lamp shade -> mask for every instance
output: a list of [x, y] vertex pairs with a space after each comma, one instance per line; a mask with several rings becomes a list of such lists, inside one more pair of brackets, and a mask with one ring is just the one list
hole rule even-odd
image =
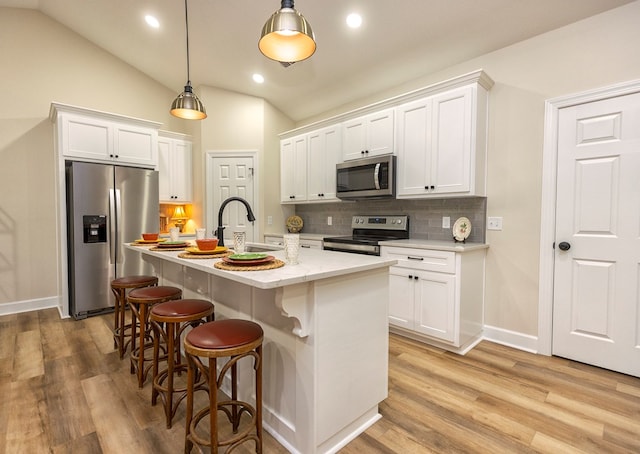
[[293, 2], [283, 2], [283, 7], [272, 15], [264, 25], [258, 45], [261, 52], [267, 57], [273, 60], [281, 62], [295, 62], [307, 59], [314, 54], [316, 48], [315, 37], [310, 25], [304, 17], [292, 7], [285, 7], [285, 4], [293, 6]]
[[207, 117], [206, 111], [202, 103], [192, 90], [192, 88], [189, 81], [185, 87], [183, 92], [173, 101], [170, 112], [173, 115], [180, 118], [192, 120], [199, 120]]
[[183, 220], [188, 219], [185, 212], [184, 208], [181, 204], [175, 208], [172, 218], [172, 220]]

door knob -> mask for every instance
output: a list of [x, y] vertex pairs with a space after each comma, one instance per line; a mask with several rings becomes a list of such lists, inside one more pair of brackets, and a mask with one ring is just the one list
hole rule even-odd
[[558, 246], [560, 250], [565, 251], [569, 250], [571, 246], [570, 243], [566, 242], [562, 241], [564, 242], [560, 242]]

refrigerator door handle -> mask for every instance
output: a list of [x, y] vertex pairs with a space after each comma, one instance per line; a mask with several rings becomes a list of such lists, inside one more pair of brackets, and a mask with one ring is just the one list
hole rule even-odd
[[116, 264], [122, 261], [122, 250], [120, 244], [121, 240], [120, 236], [122, 231], [122, 212], [121, 193], [120, 189], [115, 189], [115, 228], [114, 235], [112, 238], [113, 249], [115, 253], [114, 256]]
[[115, 264], [115, 254], [116, 226], [114, 220], [118, 218], [115, 216], [117, 207], [116, 209], [115, 190], [110, 188], [109, 193], [109, 216], [110, 214], [109, 224], [110, 228], [109, 233], [109, 248], [110, 252], [109, 256], [110, 260], [110, 264]]

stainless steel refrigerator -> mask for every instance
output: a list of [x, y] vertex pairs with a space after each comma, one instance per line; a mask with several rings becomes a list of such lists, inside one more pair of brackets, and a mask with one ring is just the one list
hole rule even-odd
[[68, 254], [68, 282], [70, 313], [77, 319], [99, 314], [113, 309], [114, 301], [110, 286], [111, 280], [125, 275], [152, 274], [152, 267], [141, 259], [141, 254], [124, 248], [122, 244], [140, 238], [142, 232], [159, 232], [159, 204], [158, 171], [120, 166], [67, 161], [66, 167], [67, 236]]

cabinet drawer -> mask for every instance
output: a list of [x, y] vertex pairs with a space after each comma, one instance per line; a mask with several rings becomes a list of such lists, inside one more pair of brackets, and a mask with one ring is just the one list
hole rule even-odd
[[455, 252], [433, 250], [404, 248], [387, 246], [382, 246], [380, 255], [398, 260], [397, 266], [411, 268], [417, 270], [431, 271], [445, 273], [455, 273]]

